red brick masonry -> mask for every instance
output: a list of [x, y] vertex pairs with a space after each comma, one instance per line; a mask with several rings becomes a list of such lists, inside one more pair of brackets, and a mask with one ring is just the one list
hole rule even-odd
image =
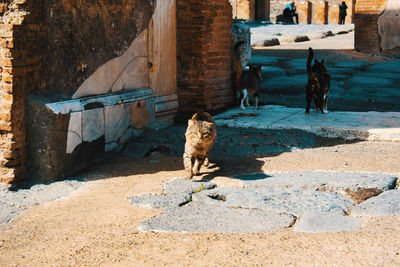
[[179, 101], [180, 107], [183, 112], [193, 112], [203, 110], [214, 110], [228, 106], [232, 103], [231, 76], [231, 66], [232, 46], [233, 40], [231, 26], [233, 21], [232, 16], [232, 8], [228, 0], [203, 1], [193, 0], [177, 0], [177, 19], [178, 29], [177, 34], [178, 74], [177, 81]]

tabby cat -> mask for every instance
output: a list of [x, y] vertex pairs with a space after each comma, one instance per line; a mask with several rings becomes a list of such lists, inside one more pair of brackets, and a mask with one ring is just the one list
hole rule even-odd
[[305, 113], [309, 114], [312, 99], [314, 100], [315, 108], [323, 113], [327, 112], [327, 102], [330, 85], [330, 75], [326, 69], [325, 64], [323, 60], [319, 61], [316, 59], [314, 60], [314, 64], [315, 65], [311, 66], [312, 58], [313, 60], [314, 54], [312, 49], [310, 46], [309, 50], [309, 54], [307, 60], [307, 67], [308, 81], [306, 85], [306, 98], [307, 104]]
[[185, 135], [186, 136], [185, 149], [183, 156], [183, 161], [185, 169], [187, 173], [187, 178], [191, 179], [193, 175], [197, 175], [200, 173], [200, 169], [204, 162], [205, 167], [208, 165], [208, 155], [215, 143], [217, 137], [217, 133], [216, 126], [212, 117], [209, 113], [205, 112], [201, 112], [193, 115], [193, 116], [188, 122], [188, 126]]

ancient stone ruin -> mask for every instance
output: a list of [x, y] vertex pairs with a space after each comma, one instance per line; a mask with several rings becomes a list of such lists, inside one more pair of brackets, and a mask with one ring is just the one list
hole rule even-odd
[[[143, 1], [129, 0], [123, 2], [98, 0], [76, 1], [6, 0], [0, 2], [0, 68], [1, 72], [0, 121], [0, 182], [10, 183], [25, 179], [48, 181], [68, 176], [118, 150], [128, 138], [140, 134], [143, 129], [169, 123], [179, 110], [187, 113], [203, 110], [212, 111], [231, 106], [233, 102], [231, 86], [231, 64], [234, 40], [232, 32], [233, 14], [238, 7], [228, 0]], [[355, 36], [355, 45], [358, 50], [366, 53], [395, 54], [399, 51], [397, 19], [399, 8], [396, 0], [358, 0], [354, 6]], [[274, 5], [279, 1], [256, 1], [260, 19], [272, 17]], [[326, 14], [326, 2], [322, 2], [324, 14], [313, 19], [303, 15], [304, 23], [336, 23], [326, 19], [337, 15]], [[309, 1], [296, 1], [299, 11], [307, 13], [310, 5]], [[319, 2], [312, 3], [313, 9]]]

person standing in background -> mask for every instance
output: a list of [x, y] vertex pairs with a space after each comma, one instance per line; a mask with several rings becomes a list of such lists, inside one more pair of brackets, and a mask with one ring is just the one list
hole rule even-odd
[[339, 24], [345, 24], [345, 20], [347, 13], [347, 8], [348, 8], [345, 1], [344, 0], [340, 6], [339, 4]]

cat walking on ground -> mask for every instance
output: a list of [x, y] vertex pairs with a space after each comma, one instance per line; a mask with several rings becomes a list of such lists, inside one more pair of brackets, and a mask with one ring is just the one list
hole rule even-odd
[[327, 102], [330, 86], [330, 75], [326, 68], [323, 60], [319, 61], [315, 57], [314, 61], [314, 65], [310, 66], [314, 56], [313, 50], [310, 46], [307, 61], [307, 68], [308, 80], [306, 86], [306, 109], [305, 113], [309, 115], [312, 99], [314, 102], [316, 110], [320, 110], [322, 114], [327, 112]]
[[188, 120], [188, 126], [185, 135], [186, 136], [185, 149], [183, 156], [183, 161], [186, 173], [187, 173], [187, 178], [190, 179], [195, 175], [198, 175], [203, 164], [203, 162], [206, 167], [208, 164], [208, 155], [214, 145], [216, 141], [217, 136], [217, 132], [216, 125], [212, 117], [209, 113], [205, 112], [195, 113], [192, 118]]
[[242, 40], [236, 44], [234, 48], [235, 52], [234, 65], [235, 71], [234, 69], [235, 74], [234, 85], [237, 97], [240, 102], [240, 109], [245, 110], [245, 105], [249, 107], [249, 101], [248, 99], [249, 95], [254, 95], [254, 104], [256, 108], [258, 105], [258, 94], [260, 86], [261, 78], [261, 66], [257, 65], [253, 65], [249, 67], [249, 70], [244, 70], [244, 65], [246, 65], [248, 60], [245, 56], [246, 56], [245, 49], [245, 44]]
[[261, 66], [250, 66], [248, 71], [243, 71], [242, 75], [240, 76], [239, 83], [238, 92], [240, 95], [239, 100], [240, 98], [240, 109], [244, 110], [245, 109], [244, 105], [249, 106], [249, 101], [248, 99], [249, 95], [254, 95], [254, 107], [258, 107], [259, 90], [261, 78]]

